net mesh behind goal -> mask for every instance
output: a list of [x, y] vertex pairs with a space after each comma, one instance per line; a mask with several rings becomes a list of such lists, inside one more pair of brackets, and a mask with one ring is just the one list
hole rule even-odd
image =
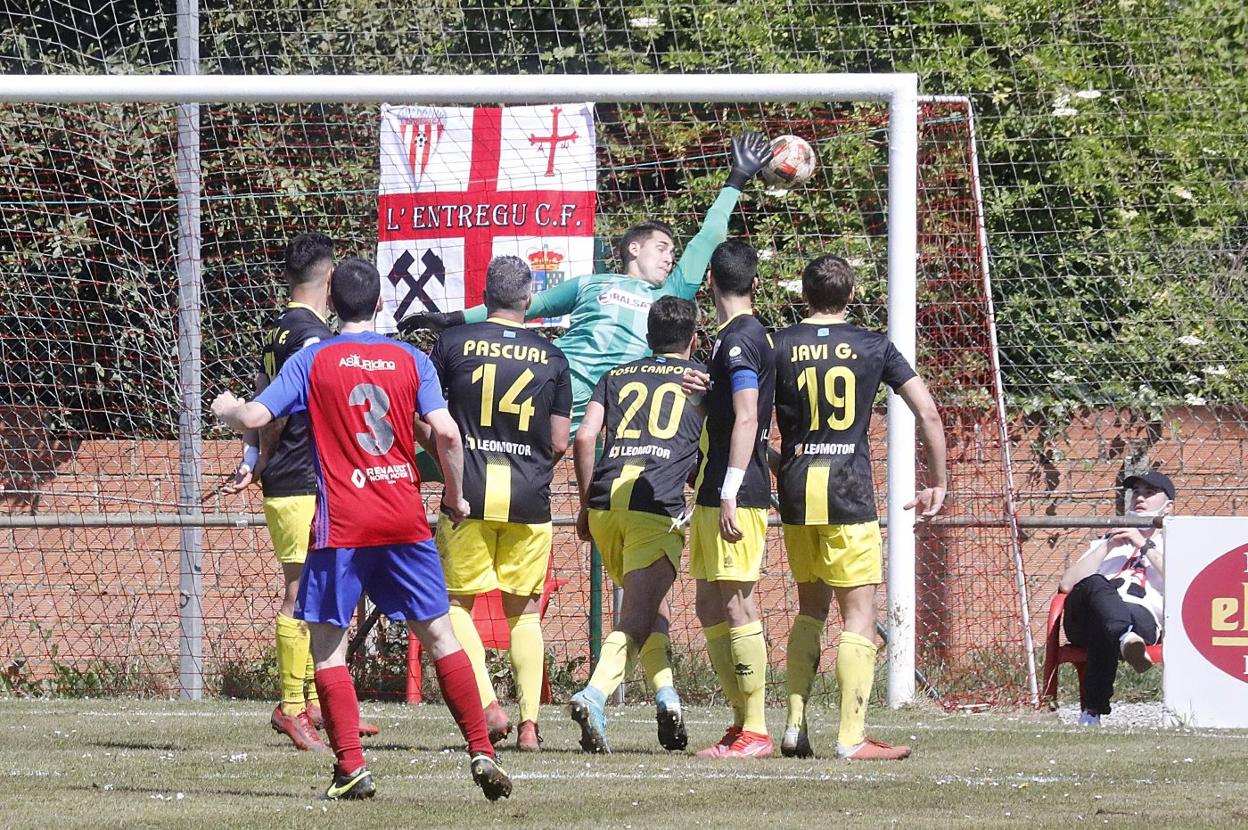
[[[4, 123], [37, 125], [9, 135], [10, 160], [0, 168], [7, 245], [2, 382], [12, 398], [6, 433], [23, 454], [7, 464], [6, 494], [13, 508], [44, 512], [173, 512], [177, 507], [176, 198], [173, 181], [174, 107], [146, 105], [27, 106], [9, 108]], [[887, 115], [880, 107], [602, 105], [598, 108], [600, 185], [597, 231], [606, 240], [645, 216], [670, 220], [683, 241], [691, 236], [725, 177], [727, 142], [742, 127], [807, 136], [821, 155], [816, 179], [791, 193], [748, 187], [731, 227], [761, 252], [759, 314], [773, 327], [801, 318], [797, 279], [806, 260], [833, 251], [854, 262], [861, 280], [854, 319], [871, 328], [885, 328]], [[339, 253], [371, 256], [376, 244], [377, 108], [359, 106], [202, 105], [204, 403], [221, 388], [244, 389], [254, 371], [261, 327], [283, 303], [280, 256], [291, 235], [317, 229], [336, 239]], [[12, 530], [6, 613], [11, 654], [29, 678], [46, 678], [63, 665], [110, 675], [121, 688], [165, 688], [176, 679], [178, 531], [133, 528], [121, 530]], [[949, 422], [957, 514], [1000, 517], [1005, 492], [966, 104], [927, 104], [920, 115], [920, 367], [931, 382]], [[980, 582], [1013, 585], [1013, 566], [1005, 528], [946, 529], [922, 535], [919, 602], [923, 668], [936, 689], [982, 693], [984, 674], [966, 668], [988, 658], [995, 668], [990, 682], [1020, 694], [1024, 665], [1016, 602], [1009, 593], [982, 597], [964, 588]], [[265, 669], [278, 583], [265, 531], [208, 529], [204, 542], [205, 647], [209, 688], [231, 690], [241, 677]], [[586, 549], [563, 527], [555, 544], [555, 576], [567, 581], [549, 611], [546, 639], [557, 664], [582, 670], [589, 652]], [[778, 667], [795, 601], [778, 537], [773, 538], [760, 594]], [[259, 512], [258, 494], [228, 499], [213, 490], [237, 461], [237, 443], [211, 431], [205, 443], [205, 510]], [[700, 651], [690, 585], [676, 593], [678, 648]], [[566, 463], [556, 481], [554, 512], [574, 513], [574, 491]], [[386, 672], [375, 684], [398, 683], [403, 663], [391, 659]], [[876, 443], [883, 447], [883, 418], [877, 418]], [[402, 637], [390, 635], [390, 649], [402, 651]]]
[[[1119, 513], [1122, 475], [1158, 464], [1175, 478], [1183, 513], [1239, 514], [1248, 495], [1242, 472], [1248, 448], [1248, 254], [1248, 209], [1242, 196], [1248, 132], [1242, 15], [1227, 12], [1225, 0], [1086, 2], [871, 0], [541, 4], [535, 0], [363, 5], [352, 0], [201, 0], [199, 50], [204, 74], [387, 73], [391, 74], [916, 71], [922, 93], [966, 93], [974, 97], [1018, 512], [1026, 520], [1077, 521]], [[174, 511], [177, 500], [177, 424], [174, 107], [154, 105], [0, 106], [0, 504], [11, 514]], [[744, 123], [818, 137], [823, 166], [816, 182], [784, 199], [751, 188], [732, 227], [767, 251], [763, 313], [779, 325], [804, 256], [831, 249], [855, 259], [865, 292], [854, 317], [869, 326], [883, 326], [884, 114], [876, 108], [602, 107], [599, 233], [606, 238], [643, 214], [672, 219], [687, 240], [722, 178], [724, 138]], [[375, 243], [375, 110], [363, 106], [203, 106], [205, 394], [250, 374], [260, 322], [280, 304], [279, 252], [291, 234], [314, 227], [366, 256]], [[169, 690], [177, 683], [177, 530], [121, 529], [0, 530], [1, 672], [14, 688]], [[954, 105], [923, 112], [919, 368], [933, 379], [951, 431], [955, 519], [1001, 518], [998, 430], [980, 419], [992, 398], [965, 133]], [[919, 539], [919, 665], [948, 700], [1003, 701], [1022, 695], [1021, 630], [1005, 529], [953, 526]], [[0, 64], [6, 74], [174, 72], [177, 25], [172, 5], [138, 0], [34, 0], [0, 12]], [[278, 585], [264, 530], [209, 530], [204, 539], [208, 688], [273, 687], [265, 651]], [[1087, 528], [1030, 527], [1020, 539], [1034, 635], [1060, 574], [1093, 534]], [[583, 673], [586, 633], [583, 575], [558, 593], [549, 618], [554, 665]], [[234, 441], [205, 440], [205, 484], [217, 481], [234, 464]], [[584, 552], [563, 533], [555, 555], [560, 572], [584, 575]], [[777, 670], [789, 606], [779, 605], [770, 635]], [[774, 547], [765, 587], [778, 599], [785, 565]], [[208, 498], [206, 510], [257, 510], [258, 501]]]

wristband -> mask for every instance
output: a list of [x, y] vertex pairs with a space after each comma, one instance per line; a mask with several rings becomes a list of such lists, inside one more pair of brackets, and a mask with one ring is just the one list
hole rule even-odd
[[245, 466], [250, 470], [254, 470], [258, 462], [260, 453], [259, 447], [254, 445], [245, 444], [242, 460], [240, 464], [240, 468]]
[[733, 467], [728, 467], [725, 472], [723, 482], [720, 489], [720, 500], [735, 500], [744, 479], [745, 473], [744, 469]]

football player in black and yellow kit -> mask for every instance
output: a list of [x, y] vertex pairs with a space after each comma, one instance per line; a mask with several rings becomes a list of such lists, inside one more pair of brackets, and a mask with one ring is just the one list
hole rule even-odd
[[[571, 713], [582, 729], [581, 747], [590, 752], [606, 752], [604, 704], [622, 681], [632, 659], [639, 659], [655, 694], [660, 745], [669, 750], [683, 750], [688, 743], [679, 698], [674, 687], [669, 654], [670, 607], [666, 598], [676, 576], [684, 543], [685, 484], [697, 458], [703, 416], [681, 388], [685, 371], [705, 368], [689, 359], [698, 314], [694, 302], [666, 295], [649, 307], [646, 339], [653, 354], [612, 369], [599, 380], [591, 396], [574, 445], [575, 468], [581, 504], [577, 527], [581, 540], [597, 542], [610, 577], [624, 589], [618, 625], [604, 641], [600, 657], [587, 686], [572, 698]], [[596, 442], [603, 434], [602, 454], [595, 464]]]
[[766, 548], [767, 513], [771, 500], [767, 447], [775, 385], [771, 338], [752, 312], [752, 295], [757, 279], [757, 254], [751, 246], [736, 239], [719, 245], [711, 258], [709, 282], [719, 322], [709, 367], [709, 387], [705, 393], [706, 418], [701, 441], [702, 458], [696, 485], [696, 503], [691, 520], [690, 571], [697, 581], [696, 610], [707, 640], [708, 654], [734, 712], [734, 720], [719, 743], [698, 753], [700, 757], [767, 757], [774, 751], [764, 721], [766, 650], [760, 613], [753, 593]]
[[[244, 456], [235, 475], [222, 489], [229, 494], [245, 489], [259, 475], [264, 498], [263, 507], [274, 551], [283, 573], [284, 594], [275, 625], [276, 654], [283, 699], [271, 715], [271, 727], [288, 736], [299, 750], [326, 751], [316, 731], [323, 725], [314, 679], [307, 626], [293, 616], [300, 578], [308, 551], [309, 531], [315, 509], [317, 481], [309, 443], [308, 416], [301, 411], [244, 436]], [[306, 347], [334, 336], [327, 324], [328, 283], [333, 263], [332, 240], [320, 233], [308, 233], [294, 237], [286, 247], [284, 269], [290, 300], [286, 308], [266, 326], [255, 384], [257, 394], [267, 387], [289, 358]], [[378, 734], [376, 726], [361, 721], [361, 734]]]
[[857, 760], [889, 760], [907, 757], [911, 750], [865, 737], [865, 707], [871, 691], [875, 663], [876, 589], [882, 578], [882, 547], [874, 497], [868, 432], [875, 396], [883, 383], [899, 394], [917, 418], [926, 453], [929, 483], [906, 508], [919, 508], [918, 521], [928, 520], [941, 509], [946, 489], [945, 442], [940, 416], [925, 384], [886, 336], [847, 323], [845, 310], [853, 298], [854, 274], [846, 260], [831, 255], [817, 258], [804, 269], [801, 285], [811, 316], [774, 334], [777, 420], [782, 440], [778, 477], [779, 502], [788, 559], [798, 589], [799, 613], [790, 632], [787, 651], [788, 721], [780, 749], [787, 756], [811, 756], [804, 708], [821, 655], [820, 639], [834, 594], [845, 626], [838, 641], [836, 673], [841, 692], [837, 756]]
[[498, 703], [485, 664], [484, 646], [470, 616], [475, 596], [499, 588], [510, 631], [510, 656], [518, 690], [520, 717], [518, 748], [537, 752], [540, 740], [537, 725], [545, 657], [538, 605], [548, 569], [552, 540], [550, 489], [554, 465], [568, 447], [572, 398], [568, 361], [557, 347], [523, 326], [532, 286], [529, 265], [515, 256], [494, 257], [487, 270], [485, 294], [488, 319], [446, 330], [431, 353], [453, 417], [462, 431], [464, 447], [464, 494], [471, 507], [469, 518], [453, 528], [450, 522], [439, 522], [436, 536], [451, 597], [451, 619], [456, 635], [473, 664], [492, 739], [499, 742], [510, 733], [510, 722]]

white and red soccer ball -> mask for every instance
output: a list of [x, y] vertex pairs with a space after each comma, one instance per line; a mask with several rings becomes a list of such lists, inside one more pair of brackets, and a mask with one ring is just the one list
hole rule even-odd
[[782, 189], [790, 189], [804, 183], [813, 175], [818, 163], [818, 158], [812, 146], [803, 138], [793, 135], [781, 135], [772, 140], [771, 145], [773, 153], [772, 158], [762, 170], [762, 178], [770, 187]]

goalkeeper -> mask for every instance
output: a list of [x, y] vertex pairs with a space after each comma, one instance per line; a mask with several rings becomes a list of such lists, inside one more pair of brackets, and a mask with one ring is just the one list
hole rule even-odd
[[[713, 250], [727, 237], [728, 220], [746, 182], [761, 171], [771, 157], [770, 143], [761, 133], [746, 132], [732, 140], [730, 172], [724, 188], [709, 209], [702, 227], [675, 265], [675, 241], [671, 227], [662, 222], [650, 219], [627, 229], [616, 247], [624, 272], [580, 276], [534, 296], [524, 317], [532, 319], [570, 315], [569, 328], [554, 342], [567, 357], [570, 368], [573, 394], [572, 431], [577, 429], [596, 384], [608, 370], [651, 353], [646, 338], [648, 313], [652, 303], [664, 295], [693, 300], [704, 278]], [[453, 326], [484, 321], [487, 313], [484, 304], [463, 311], [419, 313], [407, 316], [397, 324], [401, 333], [425, 329], [440, 331]]]

